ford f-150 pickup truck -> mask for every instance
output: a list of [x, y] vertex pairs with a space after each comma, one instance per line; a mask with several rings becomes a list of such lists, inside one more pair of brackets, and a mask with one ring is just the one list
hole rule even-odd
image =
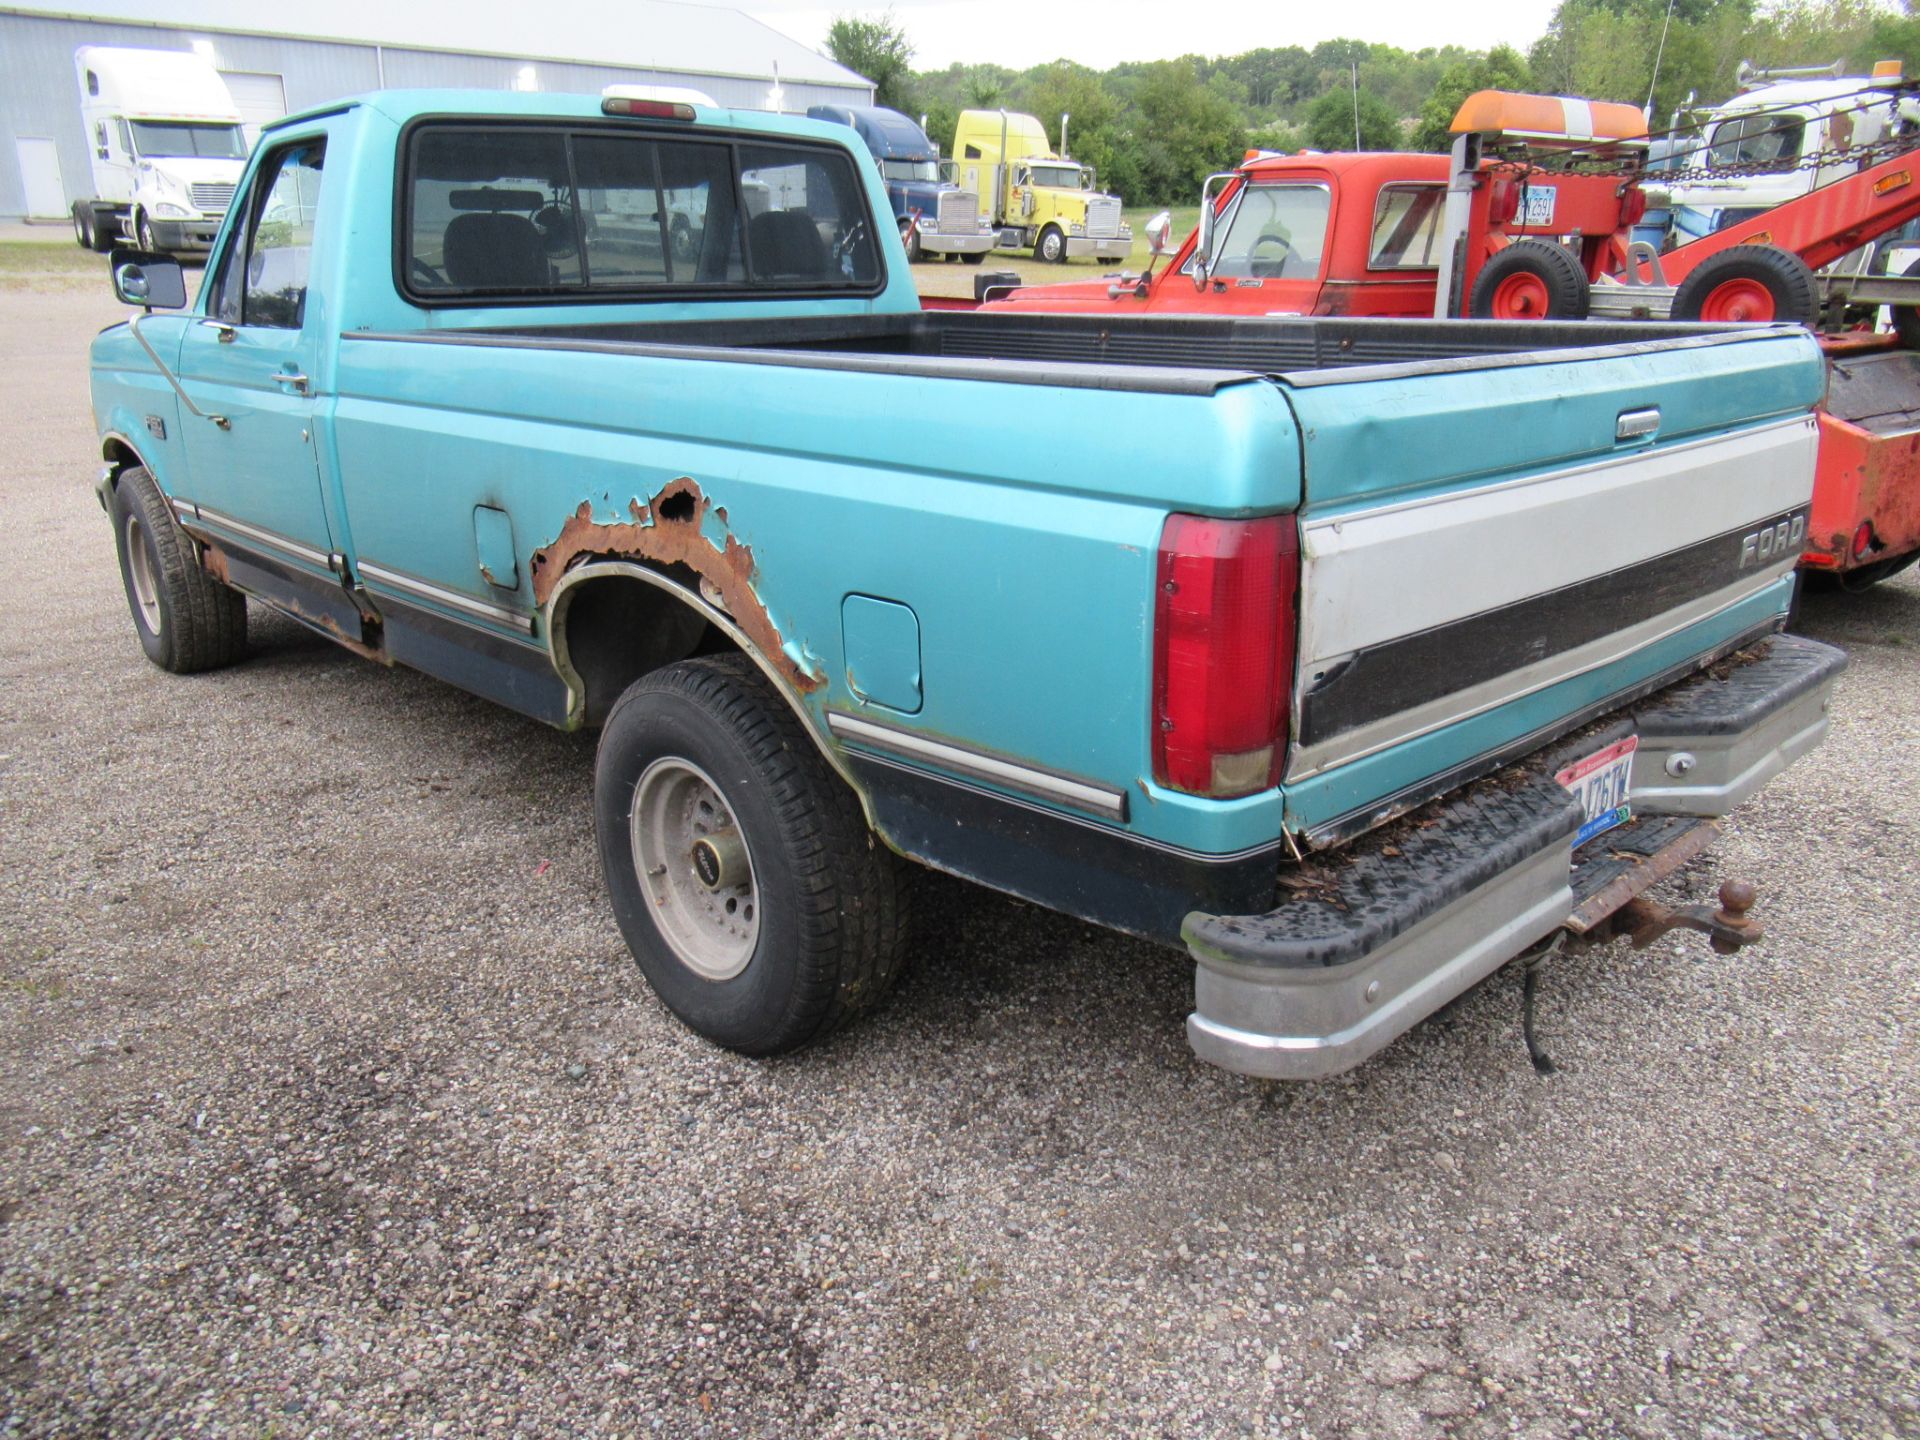
[[[659, 100], [388, 91], [267, 126], [191, 307], [177, 263], [133, 250], [112, 257], [116, 292], [146, 312], [98, 337], [91, 357], [103, 476], [135, 632], [153, 662], [183, 673], [240, 659], [249, 600], [272, 606], [379, 663], [413, 666], [556, 726], [598, 728], [595, 828], [614, 916], [651, 986], [697, 1032], [748, 1054], [799, 1047], [875, 1000], [902, 962], [904, 857], [1188, 952], [1197, 968], [1189, 1041], [1204, 1058], [1255, 1075], [1308, 1078], [1346, 1069], [1523, 951], [1689, 924], [1726, 949], [1754, 938], [1748, 891], [1729, 883], [1719, 906], [1659, 907], [1642, 892], [1706, 846], [1720, 817], [1822, 738], [1839, 652], [1780, 634], [1809, 495], [1823, 362], [1804, 330], [1631, 325], [923, 313], [878, 179], [847, 127]], [[692, 246], [671, 244], [668, 217], [692, 214]]]

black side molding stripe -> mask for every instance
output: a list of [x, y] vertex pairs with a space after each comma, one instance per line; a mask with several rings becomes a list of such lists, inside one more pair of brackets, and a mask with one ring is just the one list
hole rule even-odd
[[[1369, 647], [1329, 673], [1302, 697], [1300, 743], [1314, 745], [1388, 715], [1396, 714], [1587, 644], [1737, 582], [1743, 572], [1775, 563], [1774, 536], [1782, 537], [1797, 555], [1810, 511], [1805, 507], [1757, 524], [1748, 524], [1635, 565]], [[1752, 547], [1759, 535], [1768, 538], [1769, 552], [1762, 556]]]

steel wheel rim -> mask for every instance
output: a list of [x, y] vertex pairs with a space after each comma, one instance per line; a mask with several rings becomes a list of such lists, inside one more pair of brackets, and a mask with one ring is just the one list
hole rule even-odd
[[1709, 292], [1702, 304], [1700, 318], [1704, 321], [1721, 322], [1771, 321], [1777, 317], [1773, 294], [1763, 282], [1750, 279], [1734, 279], [1722, 283]]
[[631, 850], [637, 878], [649, 902], [654, 923], [678, 959], [701, 978], [718, 982], [738, 976], [753, 959], [762, 913], [749, 849], [723, 792], [701, 768], [682, 758], [663, 757], [646, 767], [635, 786], [629, 820]]
[[137, 619], [149, 634], [159, 637], [161, 621], [158, 588], [143, 530], [136, 516], [128, 515], [124, 531], [129, 580]]
[[1546, 284], [1539, 276], [1529, 273], [1520, 273], [1505, 278], [1496, 286], [1491, 309], [1495, 318], [1510, 319], [1535, 318], [1547, 314], [1550, 299]]

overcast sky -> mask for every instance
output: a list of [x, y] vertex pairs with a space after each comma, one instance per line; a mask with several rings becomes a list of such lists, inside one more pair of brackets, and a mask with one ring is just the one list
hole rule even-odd
[[[1353, 6], [1275, 3], [1271, 0], [1217, 0], [1193, 6], [1125, 0], [898, 0], [892, 11], [913, 42], [917, 69], [943, 68], [952, 63], [992, 62], [1018, 69], [1062, 57], [1102, 70], [1122, 61], [1167, 58], [1186, 53], [1225, 55], [1260, 47], [1311, 46], [1325, 39], [1347, 36], [1411, 49], [1453, 44], [1480, 50], [1503, 41], [1525, 47], [1543, 32], [1555, 0], [1486, 0], [1463, 9], [1422, 0], [1366, 0]], [[886, 7], [862, 5], [822, 6], [818, 0], [732, 0], [735, 5], [812, 48], [821, 49], [827, 28], [835, 14], [880, 15]]]

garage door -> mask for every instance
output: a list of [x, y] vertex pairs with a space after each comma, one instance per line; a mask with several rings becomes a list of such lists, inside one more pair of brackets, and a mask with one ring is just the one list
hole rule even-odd
[[240, 116], [249, 146], [257, 141], [261, 126], [285, 115], [287, 111], [282, 75], [256, 72], [221, 72]]

